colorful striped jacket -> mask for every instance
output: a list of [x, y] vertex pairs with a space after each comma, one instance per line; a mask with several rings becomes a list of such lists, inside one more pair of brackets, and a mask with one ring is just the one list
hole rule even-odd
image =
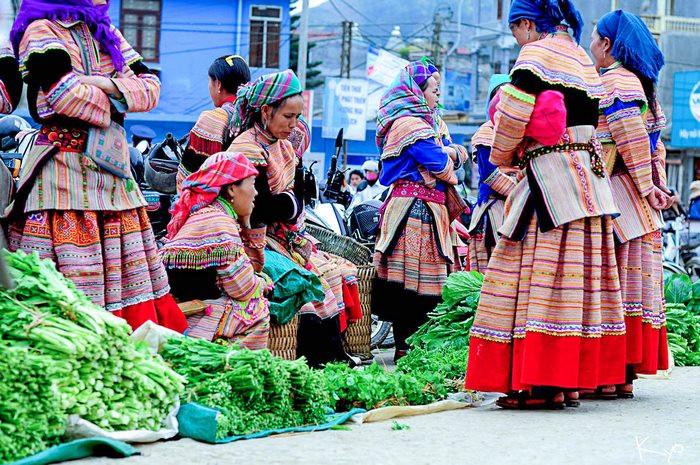
[[665, 158], [665, 148], [659, 137], [666, 121], [660, 106], [656, 106], [656, 117], [650, 109], [641, 82], [634, 74], [617, 63], [613, 67], [603, 70], [602, 79], [608, 94], [600, 103], [600, 117], [596, 136], [603, 146], [608, 171], [611, 176], [611, 183], [615, 201], [621, 213], [613, 222], [615, 232], [619, 241], [623, 243], [660, 229], [664, 224], [661, 212], [652, 208], [645, 197], [650, 193], [654, 186], [665, 187], [666, 183]]
[[[546, 231], [582, 218], [617, 214], [608, 178], [593, 174], [591, 156], [588, 151], [568, 151], [549, 152], [527, 162], [526, 175], [516, 186], [506, 202], [506, 216], [500, 233], [514, 239], [519, 239], [533, 212], [537, 212], [540, 229]], [[601, 80], [591, 60], [583, 49], [567, 33], [557, 33], [523, 46], [512, 72], [526, 71], [535, 76], [547, 86], [558, 89], [571, 89], [584, 93], [590, 101], [597, 101], [605, 95]], [[498, 166], [515, 166], [524, 153], [540, 147], [535, 141], [525, 137], [525, 131], [535, 105], [536, 95], [528, 94], [512, 84], [506, 84], [502, 89], [494, 124], [495, 134], [490, 158], [492, 163]], [[594, 125], [581, 125], [568, 128], [559, 143], [591, 143], [594, 138]], [[575, 112], [576, 108], [567, 108], [567, 112]]]
[[[494, 233], [501, 227], [503, 219], [503, 207], [504, 201], [516, 186], [516, 178], [508, 175], [499, 168], [490, 163], [488, 156], [491, 150], [494, 134], [492, 121], [488, 121], [479, 127], [471, 139], [472, 155], [473, 162], [477, 164], [479, 172], [479, 195], [477, 204], [472, 213], [469, 232], [473, 233], [480, 228], [487, 213]], [[497, 237], [492, 237], [495, 242]]]
[[189, 134], [189, 141], [182, 161], [179, 166], [176, 183], [179, 193], [182, 181], [200, 166], [206, 157], [224, 151], [233, 139], [235, 130], [233, 119], [235, 112], [235, 101], [226, 101], [220, 107], [202, 112]]
[[189, 335], [210, 340], [218, 338], [232, 338], [238, 334], [232, 332], [234, 328], [240, 328], [240, 321], [246, 329], [269, 315], [269, 304], [264, 294], [271, 286], [271, 281], [263, 275], [255, 273], [253, 266], [243, 247], [238, 222], [227, 212], [228, 208], [225, 201], [217, 200], [210, 205], [202, 208], [191, 215], [172, 240], [168, 241], [160, 251], [165, 268], [179, 270], [198, 270], [215, 269], [216, 286], [221, 290], [221, 298], [204, 301], [211, 307], [211, 313], [203, 317]]
[[[36, 113], [45, 123], [31, 152], [26, 154], [20, 180], [34, 183], [24, 206], [24, 212], [50, 209], [67, 210], [123, 210], [144, 206], [146, 202], [130, 176], [117, 175], [104, 168], [111, 162], [128, 174], [128, 145], [123, 127], [118, 123], [123, 113], [149, 111], [157, 105], [160, 92], [160, 82], [155, 75], [147, 73], [136, 75], [131, 67], [143, 59], [114, 28], [121, 41], [121, 50], [126, 63], [122, 70], [115, 70], [110, 55], [101, 51], [87, 25], [81, 21], [60, 21], [38, 20], [31, 23], [24, 34], [19, 47], [20, 70], [26, 80], [34, 80], [27, 68], [28, 59], [36, 55], [48, 56], [47, 52], [64, 52], [70, 59], [71, 69], [48, 89], [38, 89], [36, 100]], [[124, 97], [117, 99], [109, 96], [95, 86], [82, 83], [80, 77], [86, 75], [96, 75], [109, 77]], [[59, 149], [43, 166], [37, 174], [31, 172], [34, 168], [53, 146]], [[78, 127], [69, 127], [62, 123], [67, 118], [79, 121]], [[33, 173], [36, 179], [27, 180]], [[113, 115], [119, 115], [116, 122]]]

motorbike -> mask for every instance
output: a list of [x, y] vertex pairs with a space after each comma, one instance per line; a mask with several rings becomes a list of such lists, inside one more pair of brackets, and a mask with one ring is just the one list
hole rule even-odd
[[159, 244], [167, 232], [167, 226], [170, 220], [170, 209], [175, 200], [176, 194], [176, 180], [178, 169], [188, 137], [177, 139], [169, 132], [163, 141], [153, 145], [143, 160], [143, 177], [136, 177], [140, 174], [135, 172], [135, 178], [140, 181], [139, 185], [147, 203], [146, 208], [156, 240]]

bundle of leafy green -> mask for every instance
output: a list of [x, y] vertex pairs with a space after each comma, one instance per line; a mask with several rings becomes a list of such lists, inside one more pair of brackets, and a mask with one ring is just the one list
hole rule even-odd
[[289, 361], [274, 356], [267, 350], [252, 351], [229, 345], [213, 343], [199, 339], [183, 337], [169, 339], [160, 353], [176, 371], [188, 379], [188, 387], [184, 397], [184, 402], [195, 402], [221, 411], [217, 419], [217, 437], [222, 438], [234, 435], [243, 435], [266, 430], [318, 424], [324, 421], [329, 403], [327, 393], [324, 389], [320, 373], [308, 367], [304, 359]]
[[432, 350], [421, 348], [413, 348], [398, 362], [396, 371], [389, 371], [376, 363], [360, 370], [350, 368], [347, 364], [338, 363], [326, 365], [323, 370], [326, 388], [329, 392], [332, 406], [337, 411], [344, 411], [355, 407], [370, 409], [388, 406], [425, 405], [446, 398], [448, 394], [461, 390], [468, 356], [468, 349], [441, 348]]
[[61, 406], [61, 399], [56, 380], [67, 374], [58, 372], [62, 369], [50, 358], [27, 347], [16, 346], [4, 341], [0, 341], [0, 405], [0, 463], [8, 463], [33, 454], [58, 444], [65, 431], [66, 423], [65, 413]]
[[665, 282], [666, 314], [666, 325], [668, 342], [676, 365], [681, 366], [700, 366], [700, 282], [693, 283], [688, 275], [681, 274], [673, 274], [666, 277]]
[[417, 348], [435, 349], [440, 348], [452, 348], [459, 349], [469, 347], [469, 332], [472, 326], [479, 300], [483, 279], [483, 275], [475, 271], [468, 272], [456, 272], [449, 275], [442, 291], [442, 302], [428, 316], [428, 321], [420, 327], [407, 341], [412, 347]]
[[[58, 272], [50, 260], [41, 260], [36, 254], [2, 252], [15, 284], [14, 289], [0, 289], [0, 338], [7, 346], [29, 349], [32, 354], [39, 354], [47, 366], [45, 370], [37, 370], [37, 381], [56, 388], [58, 399], [56, 403], [65, 416], [75, 414], [107, 430], [158, 429], [184, 388], [184, 379], [168, 367], [159, 356], [151, 353], [147, 346], [132, 341], [129, 336], [131, 330], [126, 322], [95, 305], [68, 280]], [[15, 417], [9, 419], [5, 431], [18, 435], [25, 426]], [[43, 402], [34, 395], [27, 397], [13, 397], [11, 403], [18, 409], [21, 402], [30, 405]], [[35, 434], [36, 444], [43, 444], [47, 439], [40, 434]], [[55, 411], [47, 409], [47, 414], [55, 415]]]

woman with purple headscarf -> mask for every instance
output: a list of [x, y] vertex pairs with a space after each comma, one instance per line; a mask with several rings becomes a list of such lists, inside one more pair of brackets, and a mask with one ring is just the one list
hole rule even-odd
[[455, 266], [450, 227], [451, 222], [464, 208], [447, 209], [451, 199], [456, 199], [454, 187], [457, 183], [455, 172], [467, 158], [466, 148], [452, 143], [441, 129], [439, 117], [435, 113], [440, 94], [435, 67], [428, 63], [417, 61], [409, 64], [401, 71], [388, 91], [382, 98], [378, 114], [377, 146], [381, 152], [382, 168], [379, 181], [384, 185], [391, 186], [391, 192], [383, 207], [380, 231], [375, 250], [374, 262], [377, 272], [372, 291], [372, 310], [383, 319], [393, 322], [396, 347], [395, 359], [402, 357], [408, 349], [406, 339], [414, 333], [440, 301], [441, 291], [449, 273]]
[[109, 20], [107, 1], [99, 0], [23, 0], [11, 33], [11, 39], [28, 92], [29, 109], [33, 117], [41, 126], [34, 143], [25, 156], [16, 197], [8, 212], [10, 217], [9, 240], [11, 250], [37, 251], [40, 256], [54, 260], [59, 270], [76, 284], [92, 301], [126, 320], [134, 328], [149, 320], [179, 331], [186, 329], [185, 318], [170, 294], [166, 273], [157, 251], [155, 239], [144, 207], [146, 203], [131, 174], [127, 141], [123, 125], [125, 113], [149, 111], [157, 105], [161, 84]]

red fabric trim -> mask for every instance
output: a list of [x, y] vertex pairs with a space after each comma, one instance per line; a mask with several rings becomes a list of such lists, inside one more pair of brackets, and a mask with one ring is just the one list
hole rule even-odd
[[601, 338], [583, 338], [571, 336], [560, 337], [529, 331], [525, 339], [514, 339], [513, 345], [472, 337], [470, 341], [470, 350], [467, 374], [465, 385], [469, 389], [484, 391], [507, 393], [513, 391], [529, 389], [534, 386], [554, 386], [564, 388], [594, 388], [603, 384], [620, 384], [624, 382], [626, 361], [625, 344], [624, 336], [605, 336]]
[[625, 316], [626, 336], [626, 342], [627, 364], [639, 364], [642, 360], [642, 349], [643, 345], [642, 332], [642, 316]]
[[344, 333], [347, 329], [348, 325], [347, 316], [347, 312], [343, 311], [339, 313], [339, 317], [340, 333]]
[[206, 139], [200, 137], [196, 134], [190, 132], [189, 148], [198, 154], [203, 155], [212, 155], [222, 151], [222, 145], [221, 141], [214, 141]]
[[170, 294], [167, 294], [160, 298], [125, 307], [123, 309], [113, 312], [114, 315], [125, 319], [130, 326], [135, 330], [147, 321], [152, 321], [157, 324], [176, 331], [182, 333], [187, 329], [187, 323], [186, 318], [173, 298]]
[[627, 363], [634, 366], [636, 373], [643, 374], [655, 374], [659, 370], [664, 370], [668, 369], [668, 344], [666, 334], [666, 328], [656, 329], [647, 323], [642, 323], [642, 316], [625, 316], [626, 332], [626, 343]]
[[235, 103], [237, 98], [237, 95], [232, 95], [228, 97], [226, 97], [221, 101], [221, 105], [217, 106], [220, 107], [224, 105], [222, 104], [229, 103]]
[[363, 316], [358, 285], [355, 283], [343, 283], [343, 295], [349, 322], [354, 323], [359, 322]]
[[644, 323], [642, 326], [642, 355], [640, 363], [634, 365], [635, 373], [642, 374], [655, 374], [659, 370], [667, 370], [669, 365], [668, 352], [668, 343], [665, 325], [659, 329], [653, 328], [650, 324]]

